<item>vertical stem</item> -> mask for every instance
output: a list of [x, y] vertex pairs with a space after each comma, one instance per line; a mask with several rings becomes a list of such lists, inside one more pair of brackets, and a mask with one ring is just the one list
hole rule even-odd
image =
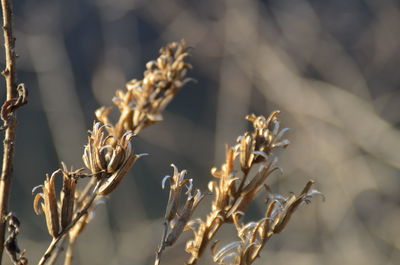
[[65, 256], [64, 265], [72, 265], [73, 257], [73, 250], [75, 242], [74, 240], [70, 240], [68, 243], [68, 244]]
[[[1, 265], [3, 251], [4, 247], [5, 231], [5, 217], [8, 212], [8, 204], [11, 180], [13, 172], [13, 164], [15, 141], [15, 133], [16, 119], [14, 115], [11, 115], [9, 125], [5, 132], [4, 143], [4, 150], [2, 168], [0, 180], [0, 265]], [[15, 39], [12, 30], [12, 9], [11, 0], [1, 0], [3, 19], [4, 43], [5, 50], [6, 66], [2, 74], [4, 76], [6, 83], [6, 101], [15, 98], [16, 92], [16, 72]]]
[[164, 224], [164, 232], [158, 249], [156, 253], [156, 256], [154, 265], [158, 265], [160, 264], [161, 256], [162, 253], [165, 248], [165, 241], [167, 236], [168, 230], [168, 223], [166, 219], [163, 224]]

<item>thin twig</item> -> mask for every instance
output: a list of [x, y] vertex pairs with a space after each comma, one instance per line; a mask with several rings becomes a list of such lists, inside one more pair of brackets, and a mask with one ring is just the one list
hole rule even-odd
[[91, 195], [88, 202], [86, 204], [77, 214], [73, 221], [72, 221], [70, 225], [69, 225], [59, 233], [57, 237], [52, 240], [44, 254], [41, 258], [38, 264], [39, 265], [41, 265], [45, 264], [55, 249], [57, 245], [57, 244], [69, 231], [80, 219], [80, 218], [86, 214], [97, 196], [97, 192], [99, 187], [103, 184], [105, 179], [101, 180], [103, 181], [98, 182]]
[[157, 249], [155, 261], [154, 265], [159, 265], [160, 263], [161, 255], [163, 251], [165, 248], [165, 242], [168, 231], [168, 223], [166, 220], [163, 222], [164, 228], [164, 230], [162, 238], [158, 249]]
[[[15, 133], [16, 120], [15, 115], [11, 115], [5, 134], [4, 141], [4, 149], [2, 169], [0, 180], [0, 256], [0, 263], [1, 265], [4, 247], [6, 219], [5, 217], [8, 213], [8, 204], [11, 180], [13, 172], [13, 163], [16, 131]], [[12, 9], [11, 0], [1, 0], [3, 19], [4, 42], [6, 63], [6, 67], [2, 73], [6, 82], [6, 102], [15, 99], [16, 95], [16, 65], [15, 42], [12, 29]]]
[[48, 259], [47, 264], [47, 265], [51, 265], [55, 264], [59, 256], [64, 249], [64, 244], [66, 240], [66, 237], [64, 237], [58, 244], [57, 248], [54, 250], [51, 256], [52, 257]]

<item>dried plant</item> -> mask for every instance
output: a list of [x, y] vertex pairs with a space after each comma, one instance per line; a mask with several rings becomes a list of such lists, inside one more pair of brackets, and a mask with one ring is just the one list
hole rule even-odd
[[[174, 244], [185, 228], [193, 213], [197, 206], [204, 197], [198, 188], [193, 195], [192, 191], [193, 189], [192, 179], [184, 179], [187, 173], [186, 170], [179, 172], [176, 166], [172, 164], [174, 169], [174, 173], [172, 177], [168, 175], [162, 180], [162, 188], [164, 189], [166, 181], [169, 180], [170, 184], [170, 191], [164, 221], [164, 233], [159, 247], [156, 254], [155, 264], [159, 264], [160, 260], [161, 254], [165, 247], [171, 246]], [[186, 195], [185, 204], [180, 208], [180, 199]], [[187, 189], [185, 193], [182, 192], [185, 187]]]
[[25, 250], [21, 250], [18, 243], [17, 237], [20, 232], [20, 222], [16, 216], [11, 212], [7, 215], [6, 219], [9, 235], [5, 241], [4, 246], [8, 253], [13, 264], [18, 265], [24, 265], [28, 264], [28, 260], [27, 259], [24, 255], [25, 254]]
[[[265, 218], [258, 222], [243, 226], [239, 222], [239, 218], [244, 215], [249, 205], [262, 190], [266, 190], [270, 196], [269, 187], [265, 184], [266, 178], [279, 169], [276, 165], [278, 159], [274, 154], [275, 148], [286, 147], [289, 143], [288, 139], [282, 139], [288, 128], [280, 129], [280, 123], [277, 117], [280, 111], [275, 111], [269, 117], [250, 115], [245, 118], [253, 123], [253, 131], [246, 132], [237, 139], [237, 144], [232, 147], [226, 147], [226, 157], [225, 162], [220, 169], [212, 168], [211, 173], [217, 180], [210, 181], [208, 186], [210, 191], [214, 193], [211, 209], [205, 220], [199, 218], [189, 221], [186, 227], [194, 232], [194, 239], [187, 241], [186, 250], [191, 256], [186, 264], [195, 264], [219, 229], [225, 223], [234, 223], [241, 241], [234, 242], [225, 247], [214, 255], [214, 261], [223, 264], [251, 264], [259, 254], [266, 241], [275, 233], [282, 231], [294, 211], [302, 202], [309, 201], [312, 195], [319, 192], [310, 189], [313, 182], [309, 181], [301, 194], [297, 197], [292, 195], [287, 198], [276, 196], [272, 200], [268, 200]], [[240, 166], [240, 170], [235, 169], [235, 160]], [[258, 169], [253, 170], [257, 165]]]
[[[27, 92], [23, 83], [18, 85], [16, 75], [16, 63], [15, 40], [13, 32], [13, 16], [11, 0], [2, 0], [1, 3], [3, 19], [4, 46], [5, 50], [5, 69], [0, 73], [5, 77], [6, 99], [1, 108], [0, 116], [4, 124], [0, 128], [0, 130], [5, 130], [3, 145], [3, 157], [2, 170], [0, 178], [0, 265], [2, 259], [5, 242], [6, 233], [7, 217], [10, 213], [8, 207], [8, 203], [10, 195], [11, 183], [13, 175], [13, 165], [15, 145], [16, 129], [16, 110], [27, 103]], [[8, 230], [17, 231], [9, 225]]]
[[[219, 169], [215, 167], [210, 170], [215, 180], [210, 181], [208, 187], [213, 196], [210, 212], [204, 220], [200, 218], [191, 219], [196, 208], [205, 196], [198, 190], [193, 190], [193, 179], [188, 179], [186, 170], [179, 171], [173, 164], [173, 175], [165, 177], [162, 181], [162, 189], [169, 180], [169, 195], [164, 218], [164, 232], [159, 246], [156, 252], [155, 265], [159, 264], [163, 250], [176, 242], [184, 230], [191, 230], [194, 234], [194, 238], [188, 241], [185, 250], [191, 256], [186, 264], [195, 264], [223, 224], [232, 223], [236, 229], [239, 240], [230, 243], [217, 251], [217, 241], [211, 245], [214, 262], [219, 264], [250, 265], [259, 257], [261, 249], [273, 235], [281, 232], [285, 228], [293, 213], [304, 203], [309, 203], [313, 195], [322, 195], [319, 191], [312, 189], [313, 181], [309, 181], [299, 195], [291, 194], [285, 197], [279, 194], [274, 194], [265, 182], [272, 173], [278, 170], [275, 149], [288, 146], [289, 141], [283, 137], [288, 128], [281, 129], [278, 117], [279, 111], [275, 111], [269, 117], [250, 115], [245, 118], [253, 123], [253, 129], [238, 137], [236, 145], [226, 147], [225, 163]], [[67, 243], [64, 265], [72, 265], [74, 244], [89, 222], [96, 204], [114, 191], [138, 159], [145, 154], [136, 154], [131, 141], [143, 129], [163, 119], [162, 112], [173, 98], [190, 79], [186, 77], [187, 71], [192, 66], [184, 61], [188, 55], [186, 43], [182, 41], [171, 43], [161, 49], [159, 58], [148, 63], [142, 80], [133, 79], [126, 84], [126, 91], [118, 90], [113, 100], [119, 115], [117, 120], [113, 121], [108, 117], [113, 108], [104, 106], [95, 111], [96, 118], [84, 149], [82, 158], [84, 167], [76, 170], [69, 168], [61, 161], [61, 167], [45, 177], [43, 184], [34, 188], [33, 193], [40, 189], [34, 198], [33, 207], [36, 214], [44, 214], [48, 232], [52, 240], [39, 262], [39, 265], [54, 263], [61, 251], [60, 244]], [[15, 43], [12, 30], [12, 14], [10, 1], [2, 0], [3, 23], [6, 57], [6, 68], [2, 73], [6, 80], [7, 98], [1, 108], [0, 117], [4, 123], [1, 129], [5, 131], [3, 166], [0, 182], [0, 257], [5, 247], [13, 264], [24, 265], [28, 263], [24, 250], [19, 247], [17, 237], [20, 232], [20, 222], [8, 209], [8, 200], [13, 167], [13, 160], [16, 118], [15, 110], [27, 103], [27, 92], [23, 84], [17, 85], [14, 47]], [[263, 190], [266, 194], [266, 207], [264, 216], [261, 220], [244, 224], [240, 220], [245, 214], [249, 206]], [[56, 188], [56, 180], [60, 176], [62, 184], [61, 190]], [[86, 184], [81, 190], [78, 183], [86, 180]], [[9, 229], [7, 239], [5, 233], [6, 227]]]
[[[186, 71], [191, 66], [183, 61], [188, 56], [185, 41], [177, 43], [171, 43], [160, 50], [160, 57], [155, 61], [148, 62], [143, 80], [132, 80], [127, 83], [125, 91], [117, 91], [113, 101], [119, 111], [119, 118], [114, 124], [108, 117], [111, 107], [102, 107], [96, 111], [98, 122], [94, 122], [93, 129], [89, 131], [88, 142], [84, 147], [83, 160], [85, 167], [74, 171], [69, 169], [62, 163], [62, 169], [55, 170], [51, 175], [47, 175], [43, 185], [39, 186], [43, 191], [35, 196], [34, 207], [37, 214], [44, 213], [49, 234], [54, 238], [38, 264], [45, 264], [53, 253], [58, 254], [55, 250], [56, 245], [68, 235], [68, 242], [65, 264], [71, 264], [73, 255], [72, 251], [75, 241], [90, 220], [90, 213], [96, 203], [114, 191], [139, 157], [145, 154], [135, 154], [132, 145], [132, 140], [142, 129], [162, 120], [162, 112], [175, 95], [190, 79], [186, 77]], [[170, 212], [171, 218], [175, 218], [174, 224], [170, 223], [170, 230], [166, 239], [167, 244], [173, 241], [173, 235], [178, 236], [185, 226], [181, 224], [183, 215], [188, 215], [187, 220], [202, 196], [198, 192], [193, 197], [189, 189], [187, 202], [179, 218], [171, 216], [176, 213]], [[63, 175], [63, 185], [58, 197], [55, 187], [55, 180], [57, 175]], [[86, 178], [90, 179], [82, 190], [77, 189], [77, 182]], [[175, 183], [170, 187], [181, 187], [179, 183]], [[175, 179], [175, 174], [172, 182], [178, 182], [183, 180]], [[39, 204], [41, 198], [44, 202]]]
[[277, 194], [268, 194], [267, 205], [264, 218], [256, 222], [250, 222], [246, 224], [240, 224], [239, 219], [243, 212], [237, 212], [234, 216], [234, 223], [240, 241], [235, 241], [225, 246], [216, 253], [216, 243], [212, 246], [214, 262], [226, 265], [230, 264], [241, 265], [247, 265], [252, 264], [259, 255], [261, 250], [272, 235], [281, 232], [287, 224], [293, 212], [303, 203], [309, 203], [312, 196], [316, 194], [322, 194], [318, 191], [311, 188], [314, 181], [309, 181], [299, 196], [291, 194], [287, 197]]
[[[163, 119], [162, 112], [175, 95], [184, 85], [192, 79], [186, 77], [187, 70], [192, 66], [184, 61], [188, 55], [186, 45], [183, 41], [180, 43], [171, 43], [160, 50], [160, 56], [157, 60], [148, 62], [146, 65], [147, 70], [144, 73], [144, 78], [140, 80], [133, 79], [126, 84], [126, 91], [118, 90], [113, 100], [114, 103], [118, 108], [121, 114], [118, 122], [113, 126], [107, 128], [111, 135], [118, 137], [125, 131], [132, 131], [135, 135], [142, 129], [150, 125]], [[97, 119], [105, 124], [111, 124], [108, 117], [111, 108], [103, 107], [96, 110]]]

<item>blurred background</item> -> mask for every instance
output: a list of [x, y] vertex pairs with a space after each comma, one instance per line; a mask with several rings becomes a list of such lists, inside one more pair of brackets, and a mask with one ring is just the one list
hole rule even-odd
[[[134, 143], [137, 152], [152, 154], [140, 160], [105, 204], [97, 207], [95, 217], [82, 236], [76, 248], [75, 264], [152, 264], [162, 231], [162, 221], [168, 192], [161, 190], [161, 178], [173, 172], [169, 164], [174, 163], [181, 169], [188, 169], [197, 186], [205, 191], [210, 177], [210, 167], [223, 163], [225, 143], [232, 144], [249, 126], [244, 117], [247, 113], [266, 114], [279, 108], [283, 126], [293, 128], [287, 135], [292, 144], [278, 155], [285, 174], [272, 176], [268, 183], [279, 193], [299, 192], [310, 177], [317, 181], [316, 187], [326, 195], [325, 203], [318, 198], [298, 211], [283, 233], [274, 237], [266, 246], [257, 264], [333, 264], [379, 264], [392, 265], [400, 263], [400, 89], [400, 3], [396, 0], [220, 0], [146, 0], [22, 0], [14, 2], [18, 60], [18, 79], [29, 89], [29, 104], [18, 112], [17, 145], [15, 160], [15, 176], [12, 188], [11, 208], [22, 221], [21, 247], [26, 249], [31, 265], [36, 263], [50, 241], [43, 216], [35, 216], [32, 207], [31, 188], [42, 183], [45, 174], [57, 169], [61, 160], [80, 168], [83, 147], [97, 107], [110, 105], [114, 92], [132, 78], [141, 78], [146, 62], [157, 57], [159, 48], [169, 42], [184, 38], [194, 48], [190, 60], [194, 67], [190, 74], [197, 82], [188, 84], [168, 106], [163, 121], [143, 131]], [[185, 232], [176, 245], [163, 253], [163, 264], [182, 264], [188, 255], [184, 252], [184, 241], [192, 236], [191, 232]], [[248, 215], [257, 220], [263, 213], [263, 198], [259, 197]], [[225, 243], [236, 239], [228, 227], [216, 236]], [[205, 215], [211, 206], [209, 197], [200, 206], [194, 217]], [[199, 264], [212, 264], [208, 252]]]

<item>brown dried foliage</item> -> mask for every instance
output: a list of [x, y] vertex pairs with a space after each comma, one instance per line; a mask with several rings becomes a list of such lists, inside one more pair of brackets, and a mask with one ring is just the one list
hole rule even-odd
[[[223, 224], [231, 223], [235, 226], [239, 239], [216, 251], [216, 242], [211, 246], [214, 261], [220, 264], [249, 265], [259, 256], [261, 250], [271, 236], [282, 231], [286, 226], [294, 211], [304, 202], [308, 203], [313, 195], [320, 193], [312, 188], [313, 181], [309, 181], [298, 196], [291, 194], [287, 197], [272, 193], [270, 187], [264, 183], [270, 175], [279, 169], [276, 165], [278, 159], [274, 153], [275, 148], [286, 147], [290, 142], [283, 137], [288, 128], [281, 129], [278, 117], [280, 111], [275, 111], [269, 117], [249, 115], [245, 118], [253, 124], [253, 129], [238, 137], [236, 145], [226, 147], [225, 163], [219, 168], [213, 167], [211, 173], [215, 180], [210, 181], [208, 187], [213, 196], [210, 212], [204, 220], [200, 218], [191, 219], [193, 213], [204, 196], [199, 190], [193, 191], [193, 180], [186, 178], [187, 174], [186, 170], [180, 171], [173, 165], [174, 171], [172, 176], [166, 176], [162, 182], [162, 188], [169, 181], [170, 191], [164, 219], [164, 232], [156, 254], [155, 264], [159, 264], [163, 250], [175, 243], [184, 230], [191, 230], [194, 234], [194, 238], [188, 241], [185, 250], [191, 255], [186, 264], [195, 264]], [[185, 42], [169, 44], [160, 50], [161, 55], [157, 60], [148, 63], [142, 80], [132, 80], [127, 83], [125, 91], [117, 91], [113, 101], [119, 111], [119, 118], [114, 124], [109, 118], [111, 107], [101, 107], [96, 112], [96, 116], [99, 121], [94, 123], [88, 137], [88, 142], [84, 147], [83, 161], [86, 168], [69, 171], [65, 165], [46, 177], [43, 185], [39, 186], [43, 191], [35, 196], [34, 207], [37, 214], [44, 213], [49, 233], [54, 239], [38, 264], [45, 264], [53, 252], [59, 241], [68, 235], [68, 253], [65, 264], [71, 264], [73, 244], [90, 221], [95, 202], [101, 200], [116, 189], [129, 170], [141, 155], [135, 154], [132, 145], [132, 140], [142, 129], [162, 120], [162, 112], [174, 96], [190, 79], [186, 77], [186, 72], [191, 66], [183, 61], [188, 54]], [[260, 221], [242, 224], [240, 219], [260, 192], [264, 190], [267, 196], [265, 215]], [[55, 187], [56, 176], [62, 174], [62, 188], [58, 196]], [[84, 189], [78, 191], [76, 183], [85, 177], [90, 179]], [[39, 205], [41, 198], [43, 202]]]
[[[125, 91], [118, 90], [113, 101], [119, 111], [119, 119], [114, 123], [109, 119], [110, 107], [101, 107], [95, 113], [98, 120], [94, 122], [93, 129], [89, 131], [88, 142], [84, 147], [83, 160], [85, 167], [76, 171], [68, 170], [64, 164], [62, 169], [54, 171], [51, 176], [47, 175], [43, 185], [39, 186], [43, 191], [35, 196], [34, 203], [35, 212], [39, 214], [44, 213], [49, 233], [54, 239], [38, 264], [44, 264], [49, 258], [53, 252], [57, 243], [67, 234], [69, 235], [69, 250], [90, 219], [90, 213], [97, 201], [115, 190], [136, 161], [141, 155], [135, 154], [132, 145], [132, 140], [142, 129], [162, 120], [162, 112], [175, 95], [190, 79], [186, 77], [187, 69], [192, 67], [184, 61], [188, 54], [186, 43], [182, 41], [171, 43], [161, 49], [159, 58], [148, 63], [142, 80], [132, 80], [127, 83]], [[63, 184], [61, 192], [58, 197], [55, 187], [55, 180], [58, 173], [63, 175]], [[194, 209], [198, 195], [194, 196], [189, 197], [185, 212], [190, 209]], [[186, 224], [180, 225], [180, 216], [171, 230], [176, 234], [178, 230], [183, 230]], [[89, 178], [85, 188], [78, 191], [76, 183], [84, 178]], [[172, 235], [169, 234], [168, 240], [173, 241]], [[178, 225], [183, 227], [178, 229]]]
[[[191, 256], [186, 264], [195, 264], [219, 229], [225, 223], [234, 223], [241, 241], [232, 243], [225, 247], [214, 255], [214, 261], [223, 264], [251, 264], [259, 254], [259, 252], [270, 236], [283, 230], [295, 209], [304, 201], [309, 201], [312, 195], [319, 192], [310, 189], [313, 182], [309, 182], [299, 197], [292, 195], [285, 199], [279, 200], [279, 196], [272, 200], [268, 200], [265, 218], [257, 223], [253, 223], [249, 226], [240, 225], [239, 219], [244, 215], [249, 205], [262, 190], [266, 190], [268, 195], [270, 189], [265, 183], [266, 179], [275, 171], [279, 169], [276, 165], [277, 158], [274, 154], [275, 148], [286, 147], [289, 143], [288, 139], [282, 139], [288, 128], [280, 129], [280, 123], [277, 117], [280, 111], [275, 111], [267, 119], [263, 116], [248, 115], [246, 119], [253, 123], [253, 130], [246, 132], [237, 139], [237, 144], [232, 147], [226, 147], [226, 157], [225, 162], [220, 169], [212, 168], [211, 173], [216, 180], [210, 181], [208, 187], [214, 195], [210, 211], [205, 220], [198, 218], [188, 222], [187, 228], [193, 231], [195, 237], [186, 243], [186, 250]], [[235, 167], [236, 160], [240, 166], [239, 171]], [[249, 236], [247, 227], [253, 227]], [[259, 170], [251, 170], [257, 166]], [[238, 250], [233, 254], [232, 249]], [[215, 252], [215, 243], [212, 248]]]

